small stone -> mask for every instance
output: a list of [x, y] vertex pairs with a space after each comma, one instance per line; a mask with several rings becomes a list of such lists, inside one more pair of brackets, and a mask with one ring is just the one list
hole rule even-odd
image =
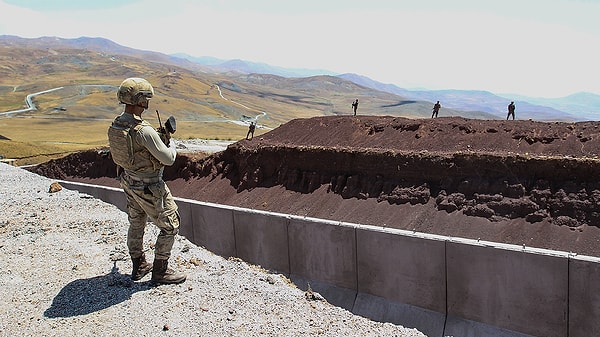
[[50, 186], [48, 192], [50, 193], [54, 193], [62, 190], [62, 186], [57, 182], [52, 182]]
[[193, 265], [198, 266], [202, 265], [202, 262], [197, 259], [198, 258], [193, 257], [191, 259], [190, 257], [189, 263]]

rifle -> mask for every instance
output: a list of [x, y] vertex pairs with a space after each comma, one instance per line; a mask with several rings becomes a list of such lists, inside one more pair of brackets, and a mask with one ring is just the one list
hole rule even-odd
[[166, 120], [164, 128], [161, 122], [160, 115], [158, 110], [156, 110], [157, 115], [159, 123], [159, 128], [157, 129], [157, 133], [158, 133], [161, 139], [167, 146], [169, 145], [170, 135], [176, 132], [176, 122], [175, 118], [172, 115]]

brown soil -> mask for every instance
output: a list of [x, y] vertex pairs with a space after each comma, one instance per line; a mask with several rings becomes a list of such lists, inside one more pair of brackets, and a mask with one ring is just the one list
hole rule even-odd
[[[175, 196], [249, 208], [422, 232], [566, 251], [585, 255], [600, 256], [600, 184], [596, 181], [600, 173], [600, 131], [598, 122], [550, 123], [527, 120], [478, 120], [459, 118], [417, 119], [371, 116], [330, 116], [293, 120], [264, 135], [232, 144], [224, 151], [211, 155], [180, 153], [176, 164], [166, 169], [164, 177]], [[114, 163], [106, 150], [79, 153], [40, 165], [30, 170], [49, 177], [116, 186]]]

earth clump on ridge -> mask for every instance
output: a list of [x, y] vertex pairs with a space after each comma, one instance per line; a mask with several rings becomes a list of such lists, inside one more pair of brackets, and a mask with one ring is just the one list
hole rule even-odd
[[[600, 256], [600, 186], [597, 181], [600, 171], [600, 131], [598, 122], [540, 122], [529, 120], [484, 120], [449, 117], [430, 119], [414, 119], [386, 116], [328, 116], [293, 120], [265, 134], [231, 144], [223, 151], [210, 155], [181, 151], [175, 164], [165, 169], [164, 177], [174, 196], [241, 207], [421, 232], [566, 251], [584, 255]], [[114, 178], [116, 170], [107, 149], [99, 149], [75, 154], [39, 165], [31, 170], [47, 177], [119, 187]]]

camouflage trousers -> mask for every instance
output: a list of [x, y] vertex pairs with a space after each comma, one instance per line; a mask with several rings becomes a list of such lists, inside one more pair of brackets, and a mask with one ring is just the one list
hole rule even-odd
[[162, 179], [158, 182], [149, 184], [143, 182], [127, 180], [124, 174], [121, 180], [121, 186], [126, 194], [127, 200], [128, 219], [130, 224], [128, 231], [127, 242], [129, 253], [132, 258], [139, 258], [143, 253], [143, 238], [148, 217], [160, 230], [155, 245], [155, 259], [167, 259], [170, 257], [175, 237], [179, 229], [180, 219], [177, 206], [168, 187]]

